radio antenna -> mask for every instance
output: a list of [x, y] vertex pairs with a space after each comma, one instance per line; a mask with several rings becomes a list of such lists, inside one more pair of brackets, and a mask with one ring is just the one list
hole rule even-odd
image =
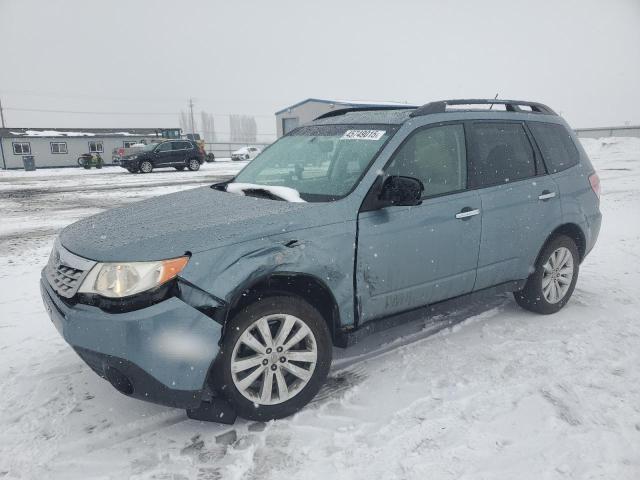
[[[495, 97], [494, 95], [494, 99], [495, 101], [498, 97], [498, 93], [496, 93]], [[492, 103], [490, 106], [489, 110], [492, 110], [494, 104]]]

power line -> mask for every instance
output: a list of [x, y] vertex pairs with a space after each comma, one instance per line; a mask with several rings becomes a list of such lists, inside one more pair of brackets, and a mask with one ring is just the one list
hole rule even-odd
[[[66, 110], [44, 109], [17, 108], [15, 107], [5, 107], [4, 110], [41, 113], [59, 113], [74, 114], [107, 115], [165, 115], [178, 116], [180, 112], [115, 112], [93, 111], [80, 111]], [[263, 115], [247, 114], [247, 115], [258, 118], [266, 118], [273, 119], [273, 115]], [[239, 114], [235, 114], [219, 113], [221, 114], [211, 114], [215, 117], [228, 117]]]

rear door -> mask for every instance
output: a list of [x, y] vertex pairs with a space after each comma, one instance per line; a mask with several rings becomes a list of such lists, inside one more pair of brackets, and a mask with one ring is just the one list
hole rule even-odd
[[482, 216], [482, 229], [476, 281], [474, 291], [511, 281], [526, 279], [530, 274], [539, 251], [548, 236], [557, 225], [562, 215], [557, 186], [551, 177], [547, 175], [536, 147], [523, 122], [489, 121], [476, 121], [466, 123], [469, 153], [469, 185], [480, 193]]
[[190, 156], [192, 148], [193, 148], [191, 142], [187, 141], [172, 141], [173, 147], [173, 151], [172, 160], [174, 165], [185, 165], [187, 160]]
[[384, 174], [408, 176], [420, 179], [426, 187], [422, 205], [407, 207], [392, 206], [377, 210], [359, 213], [357, 261], [357, 292], [360, 308], [360, 320], [364, 322], [470, 292], [473, 288], [475, 279], [481, 228], [479, 192], [467, 190], [467, 171], [464, 129], [461, 123], [428, 126], [417, 130], [408, 137], [394, 154]]

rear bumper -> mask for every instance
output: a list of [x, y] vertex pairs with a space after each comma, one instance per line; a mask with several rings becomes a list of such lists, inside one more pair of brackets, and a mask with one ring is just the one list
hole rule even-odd
[[41, 293], [45, 307], [57, 330], [91, 368], [121, 392], [129, 396], [156, 403], [179, 408], [195, 408], [200, 405], [208, 372], [219, 351], [218, 344], [223, 326], [176, 297], [171, 298], [146, 308], [125, 313], [107, 313], [96, 307], [79, 304], [71, 306], [61, 300], [50, 287], [45, 279], [41, 278]]
[[586, 240], [585, 258], [593, 248], [597, 240], [601, 228], [602, 216], [599, 210], [596, 214], [592, 215], [587, 218], [588, 226], [588, 237]]

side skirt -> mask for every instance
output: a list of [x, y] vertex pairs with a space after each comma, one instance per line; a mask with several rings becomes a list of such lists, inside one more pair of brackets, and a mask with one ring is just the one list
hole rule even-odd
[[525, 287], [526, 279], [506, 282], [501, 284], [428, 305], [371, 320], [356, 328], [351, 327], [343, 328], [335, 333], [334, 346], [345, 348], [354, 345], [364, 338], [372, 334], [419, 319], [447, 313], [460, 307], [467, 303], [498, 294], [518, 291]]

